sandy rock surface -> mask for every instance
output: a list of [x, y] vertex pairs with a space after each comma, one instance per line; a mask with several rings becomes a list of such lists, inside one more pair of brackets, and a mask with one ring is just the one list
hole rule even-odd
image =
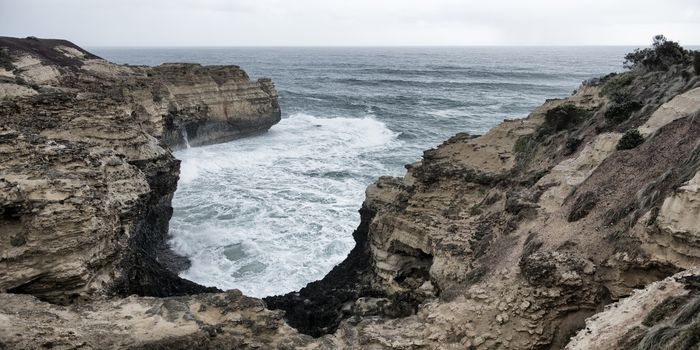
[[[426, 349], [653, 348], [660, 345], [693, 348], [698, 337], [697, 299], [700, 253], [698, 242], [700, 147], [697, 95], [700, 78], [689, 75], [691, 64], [675, 66], [666, 71], [637, 70], [586, 82], [570, 98], [547, 101], [524, 119], [505, 120], [483, 136], [459, 133], [408, 166], [404, 177], [382, 177], [368, 187], [352, 252], [325, 277], [297, 292], [262, 299], [247, 298], [236, 291], [220, 292], [183, 280], [168, 269], [171, 257], [163, 246], [180, 166], [169, 150], [183, 145], [186, 134], [191, 145], [218, 142], [265, 130], [280, 118], [275, 91], [269, 79], [253, 82], [237, 67], [205, 67], [187, 64], [140, 67], [112, 65], [65, 41], [0, 38], [2, 64], [10, 56], [12, 68], [0, 76], [0, 92], [11, 90], [0, 98], [0, 310], [0, 348], [107, 349], [111, 348], [312, 349]], [[605, 116], [623, 98], [643, 106], [614, 121]], [[639, 128], [646, 139], [632, 149], [619, 149], [618, 142], [627, 131]]]

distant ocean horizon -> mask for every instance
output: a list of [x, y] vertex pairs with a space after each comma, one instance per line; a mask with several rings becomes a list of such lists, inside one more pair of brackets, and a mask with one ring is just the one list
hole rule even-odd
[[182, 160], [181, 176], [173, 203], [175, 209], [170, 228], [172, 249], [191, 258], [192, 265], [182, 276], [204, 285], [240, 289], [246, 294], [260, 297], [298, 290], [307, 283], [321, 278], [346, 256], [354, 244], [351, 234], [359, 222], [359, 211], [366, 186], [382, 175], [403, 176], [405, 165], [419, 160], [424, 150], [436, 146], [459, 131], [481, 135], [504, 119], [522, 118], [548, 98], [565, 98], [585, 80], [623, 70], [624, 55], [635, 46], [441, 46], [436, 47], [194, 47], [182, 48], [88, 47], [89, 51], [112, 62], [137, 65], [156, 65], [168, 62], [239, 65], [253, 79], [267, 77], [272, 79], [278, 90], [283, 119], [266, 134], [222, 144], [183, 150], [174, 154]]
[[[168, 45], [161, 46], [147, 45], [81, 45], [87, 50], [136, 49], [184, 49], [188, 50], [201, 48], [208, 49], [276, 49], [280, 48], [285, 49], [304, 49], [308, 48], [331, 49], [356, 48], [385, 49], [419, 48], [420, 49], [443, 48], [626, 48], [631, 49], [648, 47], [648, 43], [637, 45], [262, 45], [258, 46], [252, 45], [220, 45], [198, 46], [178, 45], [174, 46]], [[688, 49], [698, 45], [684, 46]]]

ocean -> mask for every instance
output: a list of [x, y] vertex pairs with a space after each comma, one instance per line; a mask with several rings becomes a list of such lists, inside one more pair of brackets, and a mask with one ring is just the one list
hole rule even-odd
[[366, 186], [382, 175], [402, 176], [405, 171], [404, 165], [419, 160], [423, 150], [436, 146], [458, 132], [482, 134], [504, 119], [522, 118], [546, 99], [567, 97], [583, 80], [622, 70], [623, 55], [632, 47], [473, 47], [349, 48], [90, 48], [93, 53], [116, 63], [155, 65], [167, 62], [185, 62], [240, 65], [253, 79], [271, 77], [279, 93], [283, 119], [266, 134], [216, 145], [186, 149], [174, 153], [182, 161], [180, 181], [173, 201], [174, 213], [170, 223], [170, 245], [178, 253], [190, 258], [193, 265], [180, 276], [199, 283], [224, 289], [236, 288], [251, 296], [261, 297], [294, 291], [322, 277], [346, 256], [354, 244], [351, 234], [359, 223], [359, 211]]

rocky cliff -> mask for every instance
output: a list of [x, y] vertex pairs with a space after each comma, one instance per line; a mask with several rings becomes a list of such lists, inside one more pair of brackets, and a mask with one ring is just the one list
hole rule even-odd
[[585, 323], [586, 318], [602, 310], [609, 303], [629, 296], [633, 291], [685, 269], [698, 267], [700, 223], [698, 183], [700, 162], [700, 78], [692, 68], [687, 54], [660, 70], [639, 63], [631, 71], [585, 82], [570, 98], [547, 101], [524, 119], [507, 120], [480, 137], [460, 133], [435, 149], [425, 151], [422, 161], [409, 165], [402, 178], [383, 177], [367, 189], [361, 224], [355, 235], [357, 245], [347, 260], [323, 279], [295, 293], [265, 299], [269, 307], [286, 310], [289, 324], [314, 337], [330, 332], [337, 341], [350, 348], [507, 349], [562, 348]]
[[2, 37], [0, 41], [0, 278], [0, 290], [34, 295], [44, 300], [66, 303], [99, 295], [130, 294], [165, 296], [212, 290], [181, 279], [162, 267], [169, 262], [164, 243], [172, 210], [170, 203], [179, 177], [179, 163], [169, 151], [189, 143], [195, 145], [221, 141], [264, 131], [280, 120], [280, 111], [271, 80], [250, 81], [245, 72], [234, 66], [205, 67], [192, 64], [169, 64], [153, 67], [115, 65], [99, 58], [66, 41], [30, 38], [20, 39]]
[[602, 312], [586, 320], [586, 327], [577, 334], [565, 348], [568, 350], [605, 349], [645, 349], [684, 350], [697, 349], [700, 343], [700, 269], [694, 268], [653, 283], [644, 289], [634, 291], [632, 295], [612, 305]]
[[[367, 189], [352, 253], [323, 279], [291, 294], [256, 300], [236, 292], [200, 294], [202, 287], [145, 267], [157, 266], [158, 234], [169, 217], [167, 187], [176, 180], [177, 164], [158, 142], [167, 142], [168, 114], [181, 125], [195, 121], [167, 112], [159, 123], [142, 121], [152, 107], [122, 109], [152, 92], [129, 87], [95, 107], [95, 98], [63, 100], [41, 97], [40, 88], [15, 83], [3, 101], [2, 155], [2, 260], [0, 316], [0, 348], [139, 348], [472, 349], [621, 348], [625, 349], [692, 348], [698, 345], [698, 291], [700, 243], [700, 78], [685, 53], [673, 59], [634, 64], [630, 71], [587, 81], [569, 98], [546, 101], [526, 118], [504, 121], [483, 136], [458, 134], [440, 146], [425, 152], [422, 160], [408, 166], [404, 177], [383, 177]], [[100, 60], [101, 73], [122, 69], [150, 71], [150, 77], [171, 85], [151, 68], [112, 66]], [[191, 100], [189, 94], [169, 94], [175, 105]], [[179, 71], [183, 66], [161, 68]]]

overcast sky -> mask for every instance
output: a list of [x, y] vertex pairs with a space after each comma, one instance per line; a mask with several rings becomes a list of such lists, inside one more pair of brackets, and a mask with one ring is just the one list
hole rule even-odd
[[24, 37], [31, 35], [39, 37], [65, 38], [83, 46], [320, 46], [407, 45], [648, 45], [654, 34], [662, 33], [684, 45], [700, 45], [700, 0], [496, 0], [478, 1], [456, 0], [148, 0], [0, 0], [0, 35]]

